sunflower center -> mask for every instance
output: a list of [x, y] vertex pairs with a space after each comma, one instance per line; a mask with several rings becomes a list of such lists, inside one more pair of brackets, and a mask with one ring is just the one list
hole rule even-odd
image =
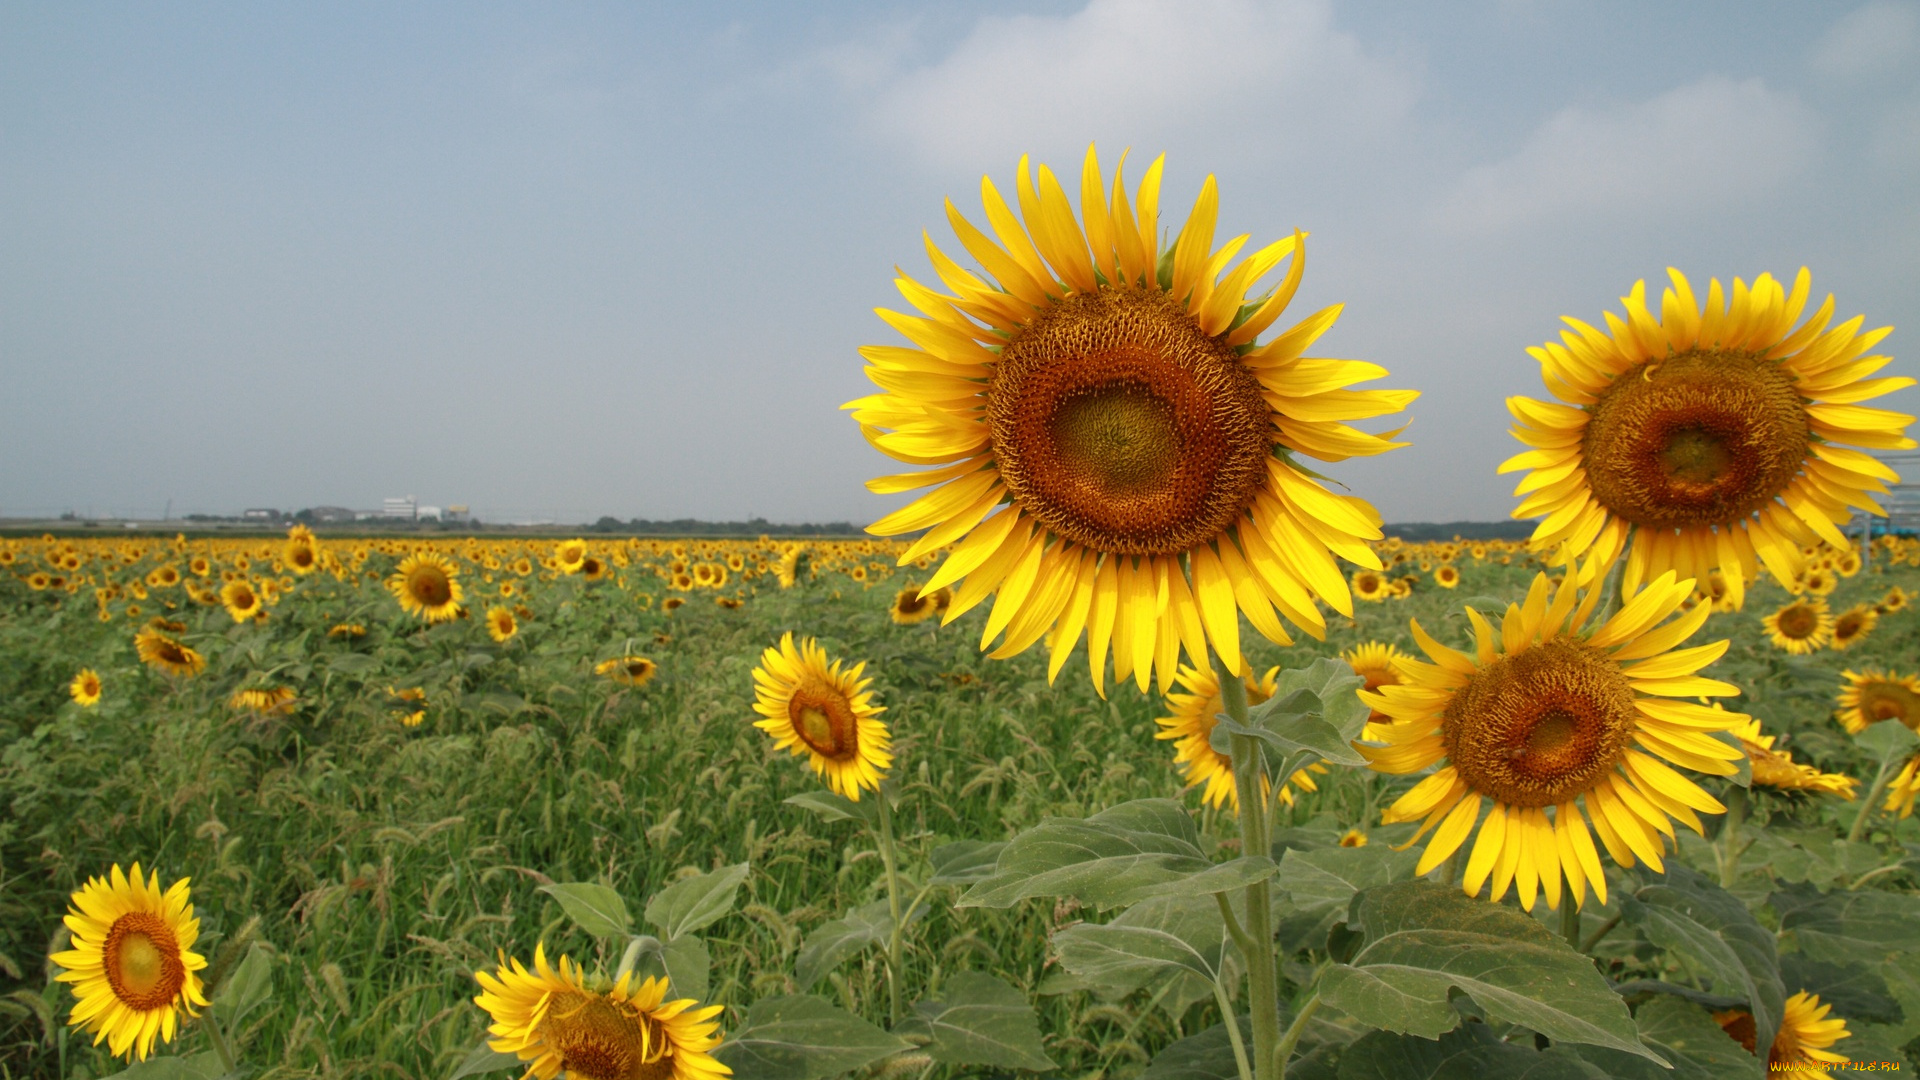
[[832, 687], [808, 681], [794, 691], [788, 705], [789, 717], [795, 732], [815, 753], [832, 760], [843, 761], [856, 757], [858, 752], [858, 721], [845, 696]]
[[1721, 525], [1743, 519], [1782, 494], [1801, 467], [1810, 446], [1810, 422], [1791, 376], [1780, 365], [1752, 353], [1696, 350], [1641, 365], [1619, 375], [1591, 408], [1582, 450], [1593, 495], [1609, 510], [1634, 523], [1655, 527], [1695, 527]]
[[1805, 604], [1792, 604], [1778, 612], [1776, 623], [1781, 636], [1793, 640], [1804, 640], [1815, 636], [1819, 626], [1819, 615], [1812, 606]]
[[174, 934], [160, 916], [148, 912], [131, 912], [118, 917], [110, 928], [103, 948], [104, 972], [115, 997], [129, 1008], [138, 1011], [160, 1009], [171, 1003], [185, 981], [186, 972]]
[[1862, 690], [1860, 711], [1874, 722], [1889, 720], [1898, 720], [1910, 726], [1920, 726], [1920, 696], [1900, 686], [1892, 684], [1877, 684]]
[[604, 997], [574, 992], [556, 995], [538, 1033], [559, 1054], [565, 1075], [582, 1080], [655, 1080], [672, 1076], [673, 1064], [665, 1034], [654, 1021]]
[[415, 568], [408, 576], [406, 583], [410, 594], [423, 606], [436, 607], [451, 601], [451, 583], [445, 572], [435, 566], [427, 565]]
[[1634, 729], [1636, 712], [1629, 680], [1603, 652], [1580, 642], [1561, 637], [1526, 649], [1482, 668], [1454, 697], [1444, 713], [1442, 732], [1449, 758], [1473, 790], [1513, 806], [1536, 807], [1560, 803], [1591, 788], [1623, 755]]
[[1059, 301], [1018, 332], [1005, 346], [988, 394], [987, 419], [997, 465], [1016, 502], [1055, 534], [1107, 552], [1162, 555], [1186, 550], [1232, 527], [1262, 482], [1272, 445], [1270, 413], [1255, 378], [1227, 345], [1205, 335], [1183, 307], [1156, 289], [1106, 288]]

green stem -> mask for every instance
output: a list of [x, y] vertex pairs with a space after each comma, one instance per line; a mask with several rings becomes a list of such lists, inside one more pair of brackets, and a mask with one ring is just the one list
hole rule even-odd
[[1239, 922], [1225, 893], [1221, 892], [1213, 894], [1230, 937], [1243, 955], [1251, 955], [1253, 948], [1253, 942]]
[[902, 970], [903, 915], [901, 908], [892, 814], [888, 799], [884, 791], [875, 791], [875, 797], [878, 803], [879, 846], [887, 881], [889, 905], [892, 923], [887, 952], [891, 1017], [896, 1026], [903, 1017]]
[[[1276, 1068], [1276, 1050], [1279, 1042], [1277, 961], [1274, 951], [1270, 885], [1265, 878], [1246, 887], [1246, 934], [1253, 948], [1245, 950], [1248, 969], [1250, 1018], [1254, 1045], [1254, 1080], [1280, 1080]], [[1243, 856], [1271, 856], [1271, 843], [1262, 782], [1263, 770], [1260, 743], [1249, 735], [1232, 735], [1232, 756]], [[1246, 725], [1248, 715], [1245, 685], [1238, 673], [1228, 670], [1224, 661], [1216, 655], [1213, 659], [1225, 714], [1237, 724]]]
[[1580, 949], [1583, 953], [1590, 953], [1601, 940], [1620, 924], [1623, 918], [1623, 913], [1617, 913], [1608, 919], [1598, 928], [1581, 944]]
[[1573, 895], [1563, 896], [1560, 914], [1562, 935], [1570, 946], [1576, 950], [1580, 949], [1581, 911]]
[[1303, 1034], [1307, 1023], [1320, 1007], [1321, 1003], [1316, 990], [1299, 1009], [1276, 1050], [1275, 1055], [1277, 1080], [1284, 1080], [1287, 1064]]
[[1863, 800], [1862, 805], [1847, 835], [1848, 843], [1859, 841], [1864, 835], [1869, 817], [1883, 795], [1894, 773], [1902, 755], [1895, 754], [1885, 759], [1869, 791]]
[[1227, 1030], [1234, 1055], [1240, 1080], [1254, 1080], [1254, 1077], [1243, 1038], [1238, 1027], [1236, 1015], [1226, 989], [1217, 976], [1213, 983], [1213, 992]]
[[222, 1064], [223, 1076], [233, 1076], [237, 1071], [236, 1062], [232, 1051], [223, 1034], [210, 1006], [203, 1016], [206, 1028], [215, 1052]]
[[1742, 849], [1739, 845], [1739, 830], [1745, 819], [1748, 806], [1747, 790], [1734, 784], [1728, 791], [1726, 801], [1727, 810], [1722, 830], [1722, 848], [1719, 854], [1720, 872], [1720, 883], [1723, 888], [1731, 888], [1739, 877], [1739, 862]]

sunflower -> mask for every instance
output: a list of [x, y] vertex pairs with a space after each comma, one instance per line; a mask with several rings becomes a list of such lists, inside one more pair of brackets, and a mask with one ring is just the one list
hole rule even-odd
[[93, 669], [84, 668], [70, 681], [69, 690], [72, 700], [84, 707], [91, 707], [97, 704], [102, 694], [102, 684], [99, 676]]
[[686, 600], [682, 597], [675, 596], [662, 599], [660, 606], [662, 611], [669, 614], [685, 604]]
[[73, 895], [64, 921], [72, 936], [73, 949], [52, 954], [49, 959], [64, 970], [54, 978], [72, 985], [76, 1000], [69, 1023], [94, 1033], [94, 1045], [107, 1040], [111, 1054], [145, 1061], [157, 1040], [172, 1043], [182, 1010], [190, 1017], [208, 1003], [197, 971], [207, 966], [204, 958], [191, 950], [199, 931], [190, 900], [188, 879], [182, 878], [162, 894], [157, 871], [143, 881], [140, 864], [134, 863], [128, 876], [114, 863], [109, 878], [92, 878]]
[[354, 623], [335, 624], [328, 632], [329, 637], [346, 639], [350, 640], [362, 637], [366, 634], [366, 628], [364, 624]]
[[720, 1042], [713, 1017], [722, 1011], [722, 1006], [700, 1006], [692, 999], [666, 1001], [667, 981], [654, 976], [638, 981], [630, 971], [609, 988], [591, 988], [583, 970], [563, 955], [557, 969], [548, 964], [542, 945], [536, 947], [533, 971], [502, 955], [496, 971], [474, 973], [483, 992], [473, 1000], [491, 1016], [489, 1047], [496, 1052], [514, 1054], [530, 1065], [527, 1076], [550, 1080], [563, 1074], [570, 1080], [710, 1080], [733, 1073], [709, 1054]]
[[518, 624], [512, 611], [505, 607], [490, 607], [485, 614], [489, 636], [497, 643], [505, 643], [518, 633]]
[[583, 569], [587, 556], [587, 545], [583, 539], [573, 539], [561, 542], [556, 546], [553, 558], [553, 568], [564, 574], [570, 575], [579, 572]]
[[1600, 589], [1581, 594], [1572, 572], [1553, 593], [1544, 574], [1537, 574], [1523, 605], [1510, 605], [1498, 628], [1468, 607], [1477, 642], [1473, 656], [1445, 647], [1411, 621], [1414, 639], [1433, 662], [1404, 661], [1404, 683], [1360, 694], [1363, 701], [1395, 721], [1380, 727], [1382, 745], [1360, 744], [1376, 771], [1410, 775], [1446, 760], [1443, 767], [1414, 786], [1383, 814], [1383, 823], [1425, 819], [1409, 845], [1438, 826], [1416, 869], [1424, 875], [1460, 848], [1474, 829], [1483, 800], [1493, 805], [1467, 860], [1463, 889], [1475, 896], [1491, 874], [1496, 902], [1517, 879], [1521, 904], [1531, 911], [1538, 887], [1557, 909], [1563, 873], [1576, 906], [1584, 902], [1586, 882], [1605, 903], [1605, 878], [1577, 801], [1584, 796], [1587, 816], [1614, 860], [1626, 867], [1640, 860], [1662, 873], [1662, 835], [1673, 837], [1672, 817], [1700, 832], [1696, 811], [1723, 813], [1719, 802], [1661, 760], [1716, 775], [1732, 775], [1741, 752], [1710, 736], [1749, 718], [1669, 698], [1732, 695], [1736, 687], [1694, 674], [1726, 652], [1727, 641], [1670, 652], [1703, 626], [1711, 610], [1699, 604], [1662, 626], [1688, 599], [1695, 584], [1668, 571], [1627, 600], [1621, 610], [1597, 628], [1582, 629], [1598, 602]]
[[[1176, 683], [1188, 691], [1167, 693], [1164, 706], [1174, 715], [1155, 718], [1162, 730], [1154, 734], [1157, 740], [1174, 740], [1174, 763], [1187, 787], [1202, 787], [1202, 801], [1215, 808], [1227, 807], [1236, 812], [1239, 804], [1230, 757], [1215, 750], [1209, 742], [1219, 714], [1224, 711], [1217, 674], [1210, 669], [1197, 669], [1183, 665], [1177, 670]], [[1294, 800], [1293, 787], [1310, 793], [1318, 789], [1311, 773], [1326, 774], [1328, 768], [1319, 764], [1295, 772], [1280, 790], [1280, 804], [1292, 807]], [[1278, 667], [1269, 669], [1262, 678], [1243, 677], [1249, 707], [1266, 702], [1275, 693]]]
[[656, 662], [641, 656], [629, 655], [601, 662], [595, 668], [595, 673], [616, 682], [635, 688], [644, 686], [654, 678], [658, 670]]
[[[1781, 1025], [1768, 1054], [1768, 1075], [1784, 1072], [1799, 1075], [1829, 1075], [1824, 1065], [1845, 1063], [1850, 1059], [1825, 1049], [1839, 1040], [1851, 1037], [1843, 1019], [1825, 1019], [1833, 1006], [1820, 1004], [1818, 995], [1803, 990], [1787, 999]], [[1751, 1013], [1743, 1010], [1714, 1013], [1714, 1018], [1727, 1034], [1751, 1053], [1755, 1053], [1756, 1027]]]
[[1862, 673], [1844, 669], [1842, 676], [1846, 681], [1839, 695], [1836, 717], [1849, 733], [1858, 734], [1874, 723], [1894, 719], [1920, 733], [1920, 677], [1896, 674], [1869, 668]]
[[920, 623], [938, 614], [939, 609], [932, 595], [922, 596], [919, 586], [910, 583], [897, 594], [890, 608], [890, 617], [895, 624], [910, 625]]
[[295, 525], [289, 530], [288, 537], [282, 549], [281, 558], [282, 563], [301, 575], [309, 574], [320, 566], [320, 545], [314, 534], [305, 525]]
[[1802, 574], [1799, 581], [1800, 591], [1819, 597], [1829, 596], [1838, 585], [1838, 577], [1827, 568], [1815, 567], [1809, 569]]
[[1340, 837], [1339, 846], [1344, 847], [1363, 847], [1367, 845], [1369, 839], [1366, 833], [1357, 828], [1350, 828]]
[[1890, 614], [1904, 609], [1909, 604], [1909, 595], [1898, 586], [1893, 586], [1879, 602], [1874, 605], [1876, 612], [1880, 614]]
[[[878, 494], [940, 487], [867, 528], [879, 536], [926, 530], [897, 560], [901, 566], [951, 544], [928, 589], [965, 579], [943, 619], [949, 623], [996, 593], [982, 646], [1006, 633], [996, 657], [1016, 655], [1052, 631], [1051, 678], [1085, 632], [1092, 681], [1103, 693], [1109, 649], [1116, 680], [1133, 674], [1142, 692], [1156, 671], [1162, 692], [1171, 690], [1182, 646], [1197, 667], [1207, 668], [1209, 647], [1243, 674], [1237, 607], [1268, 639], [1289, 644], [1281, 615], [1318, 638], [1326, 628], [1316, 600], [1350, 617], [1352, 601], [1335, 556], [1378, 570], [1379, 516], [1366, 501], [1330, 492], [1292, 460], [1297, 453], [1333, 462], [1402, 445], [1344, 423], [1399, 412], [1417, 393], [1345, 388], [1387, 374], [1376, 364], [1302, 357], [1341, 310], [1327, 308], [1263, 345], [1254, 342], [1286, 309], [1304, 273], [1303, 237], [1297, 232], [1234, 264], [1245, 236], [1213, 249], [1218, 190], [1210, 176], [1171, 250], [1162, 257], [1158, 205], [1163, 159], [1155, 161], [1131, 202], [1117, 173], [1110, 198], [1092, 147], [1082, 168], [1080, 219], [1050, 169], [1017, 166], [1017, 219], [989, 178], [981, 183], [992, 239], [947, 205], [950, 224], [993, 283], [960, 267], [928, 241], [927, 252], [950, 297], [900, 276], [900, 292], [926, 319], [882, 310], [879, 315], [917, 347], [865, 346], [868, 376], [885, 392], [847, 403], [871, 444], [901, 462], [939, 467], [869, 481]], [[1249, 298], [1249, 289], [1291, 256], [1288, 273], [1276, 288]]]
[[1371, 602], [1382, 602], [1393, 592], [1392, 583], [1384, 573], [1376, 570], [1361, 570], [1354, 574], [1352, 580], [1352, 594], [1358, 599]]
[[1857, 575], [1863, 568], [1864, 564], [1860, 554], [1851, 549], [1842, 552], [1835, 558], [1833, 568], [1841, 577], [1851, 578]]
[[1529, 349], [1557, 403], [1510, 397], [1514, 436], [1531, 448], [1501, 464], [1500, 471], [1532, 470], [1516, 489], [1515, 519], [1545, 515], [1532, 535], [1532, 547], [1560, 563], [1593, 549], [1602, 565], [1632, 543], [1621, 587], [1630, 590], [1668, 569], [1695, 579], [1716, 567], [1725, 574], [1736, 608], [1762, 563], [1782, 583], [1795, 580], [1805, 546], [1822, 539], [1839, 549], [1849, 546], [1840, 530], [1856, 507], [1885, 515], [1872, 496], [1900, 478], [1882, 462], [1842, 443], [1871, 450], [1910, 449], [1917, 444], [1902, 433], [1913, 417], [1857, 404], [1913, 384], [1912, 378], [1868, 378], [1891, 358], [1867, 354], [1892, 328], [1861, 333], [1859, 317], [1827, 331], [1833, 310], [1832, 296], [1797, 330], [1810, 290], [1810, 274], [1802, 268], [1790, 293], [1768, 273], [1751, 284], [1735, 278], [1730, 296], [1712, 279], [1702, 309], [1684, 275], [1673, 269], [1657, 316], [1648, 308], [1644, 281], [1623, 298], [1626, 319], [1606, 312], [1607, 332], [1570, 317], [1559, 342]]
[[456, 568], [451, 561], [434, 552], [422, 551], [410, 555], [401, 562], [386, 584], [406, 613], [421, 616], [431, 623], [454, 619], [460, 614], [463, 591], [458, 581]]
[[264, 715], [283, 715], [290, 712], [296, 699], [296, 693], [289, 687], [273, 687], [264, 689], [239, 689], [229, 698], [229, 706], [236, 710], [249, 711]]
[[1433, 571], [1434, 582], [1444, 588], [1452, 589], [1458, 586], [1460, 579], [1459, 570], [1450, 564], [1443, 564]]
[[1826, 645], [1832, 638], [1834, 621], [1825, 600], [1796, 600], [1761, 620], [1773, 645], [1795, 655], [1808, 654]]
[[824, 776], [831, 790], [857, 802], [863, 789], [877, 791], [882, 775], [892, 762], [888, 729], [877, 716], [886, 709], [872, 704], [871, 679], [861, 679], [864, 663], [843, 670], [841, 661], [831, 661], [812, 637], [796, 645], [789, 630], [778, 645], [766, 649], [753, 675], [756, 697], [754, 709], [763, 718], [753, 723], [774, 738], [775, 748], [807, 755], [815, 773]]
[[223, 585], [219, 593], [221, 602], [236, 623], [244, 623], [255, 619], [264, 612], [264, 600], [247, 579], [237, 578]]
[[1920, 754], [1916, 754], [1907, 761], [1901, 770], [1892, 780], [1887, 789], [1887, 798], [1883, 808], [1889, 814], [1897, 813], [1903, 819], [1912, 815], [1916, 799], [1920, 794]]
[[150, 625], [137, 633], [135, 638], [136, 652], [143, 662], [171, 675], [190, 676], [198, 674], [206, 666], [204, 657], [172, 636], [159, 626]]
[[[1355, 646], [1340, 656], [1365, 681], [1363, 691], [1376, 692], [1383, 686], [1400, 684], [1403, 680], [1399, 664], [1414, 658], [1391, 644], [1372, 641]], [[1372, 740], [1377, 737], [1372, 725], [1391, 723], [1391, 718], [1375, 709], [1370, 715], [1363, 739]]]
[[1849, 801], [1855, 798], [1857, 779], [1843, 774], [1826, 774], [1809, 765], [1794, 763], [1790, 752], [1783, 747], [1775, 749], [1776, 737], [1762, 733], [1760, 721], [1750, 720], [1731, 729], [1739, 739], [1750, 760], [1753, 784], [1776, 790], [1791, 791], [1807, 790], [1838, 795]]
[[1864, 604], [1858, 604], [1835, 617], [1831, 647], [1835, 650], [1843, 651], [1858, 643], [1875, 628], [1879, 616], [1872, 606]]

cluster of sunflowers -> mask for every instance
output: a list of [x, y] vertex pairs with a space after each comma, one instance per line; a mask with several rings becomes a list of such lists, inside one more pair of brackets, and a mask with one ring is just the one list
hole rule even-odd
[[[1216, 245], [1217, 193], [1211, 176], [1171, 244], [1163, 244], [1157, 159], [1131, 197], [1118, 171], [1108, 183], [1091, 149], [1082, 169], [1078, 216], [1052, 171], [1019, 163], [1014, 208], [985, 180], [986, 231], [947, 208], [959, 240], [985, 277], [926, 245], [945, 294], [903, 276], [896, 283], [916, 314], [880, 313], [910, 344], [862, 348], [877, 393], [845, 405], [874, 447], [914, 469], [868, 482], [880, 494], [933, 488], [869, 528], [901, 542], [729, 545], [567, 541], [541, 552], [521, 541], [366, 542], [337, 551], [297, 529], [281, 546], [93, 550], [45, 541], [38, 587], [77, 590], [88, 565], [103, 619], [194, 578], [238, 621], [263, 618], [299, 575], [378, 576], [373, 555], [399, 560], [384, 582], [403, 609], [431, 623], [465, 617], [467, 596], [496, 591], [488, 627], [506, 641], [526, 614], [503, 606], [541, 581], [571, 575], [635, 592], [657, 580], [666, 606], [704, 589], [741, 602], [756, 581], [837, 575], [864, 586], [908, 566], [931, 572], [895, 597], [894, 620], [955, 619], [984, 606], [981, 648], [1004, 658], [1041, 644], [1053, 680], [1077, 651], [1102, 696], [1109, 677], [1166, 695], [1160, 733], [1205, 804], [1237, 813], [1248, 854], [1269, 848], [1270, 815], [1326, 778], [1337, 746], [1274, 778], [1260, 770], [1247, 710], [1280, 694], [1278, 670], [1256, 677], [1243, 647], [1243, 625], [1282, 647], [1354, 617], [1354, 601], [1410, 595], [1423, 574], [1452, 589], [1465, 563], [1538, 561], [1530, 587], [1496, 619], [1468, 607], [1472, 640], [1455, 649], [1412, 620], [1408, 632], [1425, 659], [1373, 641], [1345, 654], [1370, 714], [1349, 745], [1378, 775], [1420, 777], [1380, 814], [1380, 825], [1419, 822], [1407, 846], [1425, 841], [1416, 869], [1471, 897], [1553, 908], [1577, 948], [1588, 898], [1608, 903], [1608, 865], [1665, 873], [1681, 826], [1704, 835], [1702, 816], [1737, 813], [1687, 773], [1852, 798], [1855, 780], [1799, 766], [1751, 716], [1703, 703], [1741, 690], [1702, 673], [1728, 651], [1727, 640], [1687, 645], [1717, 610], [1739, 611], [1763, 576], [1805, 596], [1766, 622], [1780, 647], [1801, 652], [1838, 639], [1820, 593], [1862, 566], [1842, 528], [1899, 478], [1869, 450], [1913, 449], [1908, 416], [1860, 404], [1914, 382], [1870, 377], [1888, 362], [1858, 319], [1834, 325], [1831, 297], [1808, 314], [1811, 278], [1710, 281], [1703, 299], [1677, 270], [1656, 303], [1638, 282], [1601, 328], [1570, 318], [1559, 340], [1531, 349], [1554, 401], [1514, 398], [1518, 518], [1541, 518], [1528, 542], [1392, 542], [1366, 500], [1332, 490], [1301, 459], [1333, 463], [1406, 445], [1351, 424], [1403, 411], [1416, 392], [1354, 388], [1388, 374], [1376, 364], [1307, 355], [1341, 313], [1335, 304], [1267, 338], [1302, 282], [1306, 237], [1298, 232], [1240, 258], [1247, 236]], [[511, 960], [478, 975], [496, 1052], [514, 1055], [539, 1077], [717, 1076], [715, 1006], [667, 999], [664, 982], [603, 979], [536, 949], [532, 971]], [[80, 997], [72, 1020], [141, 1057], [202, 999], [184, 881], [164, 894], [115, 870], [74, 895], [74, 950], [54, 956]], [[889, 890], [896, 888], [883, 780], [894, 762], [890, 733], [863, 673], [788, 632], [753, 671], [755, 723], [851, 803], [878, 794]], [[1258, 876], [1218, 904], [1245, 962], [1251, 1036], [1225, 1024], [1241, 1077], [1281, 1076], [1322, 990], [1305, 984], [1283, 1035], [1268, 877]], [[1848, 1028], [1805, 989], [1761, 1023], [1754, 1003], [1715, 1014], [1724, 1031], [1773, 1067], [1822, 1072]], [[1871, 671], [1850, 678], [1840, 712], [1849, 729], [1893, 720], [1920, 730], [1920, 682]], [[179, 676], [198, 671], [199, 658], [158, 621], [141, 631], [141, 658]], [[1866, 801], [1911, 813], [1919, 758], [1878, 776]], [[655, 669], [643, 656], [603, 661], [601, 675], [642, 685]], [[1891, 593], [1847, 631], [1854, 642], [1907, 599]], [[1912, 560], [1911, 541], [1893, 540], [1882, 551]]]

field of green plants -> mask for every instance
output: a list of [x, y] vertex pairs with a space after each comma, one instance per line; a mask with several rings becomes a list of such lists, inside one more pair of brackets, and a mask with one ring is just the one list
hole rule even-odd
[[[716, 1058], [750, 1078], [1008, 1076], [1214, 1078], [1236, 1077], [1240, 961], [1211, 896], [1243, 865], [1238, 822], [1184, 789], [1156, 725], [1164, 700], [1127, 682], [1097, 695], [1079, 651], [1050, 686], [1045, 647], [995, 661], [979, 652], [986, 605], [947, 626], [889, 617], [906, 576], [888, 556], [813, 558], [786, 589], [766, 569], [781, 545], [713, 545], [745, 556], [722, 587], [676, 587], [637, 554], [603, 576], [511, 573], [512, 552], [458, 551], [471, 616], [428, 625], [384, 587], [398, 555], [329, 537], [340, 571], [292, 578], [249, 620], [187, 589], [196, 542], [145, 541], [136, 558], [90, 547], [59, 588], [27, 580], [60, 541], [11, 540], [17, 561], [0, 574], [0, 1077], [105, 1077], [128, 1067], [67, 1022], [75, 997], [47, 957], [69, 947], [61, 918], [84, 882], [135, 862], [190, 885], [223, 1047], [257, 1077], [449, 1077], [525, 1067], [487, 1048], [475, 973], [535, 954], [671, 976], [674, 996], [725, 1006]], [[1271, 879], [1291, 1077], [1736, 1077], [1766, 1072], [1715, 1020], [1748, 1009], [1770, 1035], [1792, 994], [1816, 993], [1849, 1032], [1832, 1050], [1884, 1072], [1920, 1068], [1920, 825], [1863, 800], [1913, 752], [1911, 733], [1885, 722], [1852, 737], [1833, 719], [1844, 669], [1912, 672], [1920, 662], [1920, 612], [1893, 609], [1851, 648], [1792, 656], [1771, 644], [1760, 620], [1791, 598], [1771, 581], [1751, 588], [1744, 610], [1714, 614], [1692, 643], [1731, 638], [1731, 650], [1705, 673], [1742, 689], [1726, 707], [1755, 716], [1796, 761], [1858, 780], [1856, 797], [1752, 788], [1731, 838], [1722, 815], [1705, 815], [1706, 837], [1681, 829], [1665, 875], [1607, 864], [1609, 891], [1571, 926], [1541, 903], [1531, 913], [1414, 880], [1413, 824], [1380, 826], [1380, 811], [1415, 782], [1336, 761], [1274, 821]], [[894, 741], [887, 786], [903, 901], [892, 907], [872, 795], [849, 804], [754, 726], [752, 669], [788, 630], [867, 670]], [[1300, 668], [1371, 640], [1415, 650], [1410, 616], [1447, 644], [1470, 649], [1469, 604], [1493, 617], [1524, 597], [1538, 564], [1462, 553], [1451, 590], [1409, 560], [1410, 594], [1330, 617], [1328, 638], [1281, 649], [1242, 629], [1255, 668]], [[208, 1023], [192, 1020], [129, 1076], [218, 1076]], [[1834, 611], [1920, 588], [1920, 569], [1878, 558], [1827, 597]], [[173, 676], [140, 661], [133, 639], [157, 615], [206, 660], [201, 673]], [[1350, 684], [1321, 680], [1320, 716], [1357, 725]], [[658, 673], [637, 687], [595, 672], [604, 660], [645, 656]], [[288, 707], [235, 707], [237, 690], [290, 688]], [[998, 846], [1036, 827], [1078, 856]], [[482, 614], [490, 603], [518, 609], [513, 636], [496, 642]], [[79, 704], [69, 686], [83, 667], [99, 673], [99, 703]], [[175, 563], [186, 584], [127, 586]], [[889, 981], [887, 951], [897, 926], [902, 969]], [[210, 548], [214, 586], [234, 553]], [[1745, 778], [1701, 780], [1722, 799]]]

